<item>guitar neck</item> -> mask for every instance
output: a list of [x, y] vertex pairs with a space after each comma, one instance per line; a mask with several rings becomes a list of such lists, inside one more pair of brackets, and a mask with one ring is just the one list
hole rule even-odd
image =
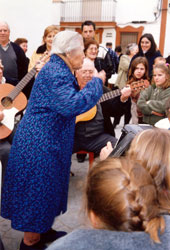
[[[103, 96], [99, 99], [98, 103], [101, 103], [105, 101], [109, 100], [113, 98], [121, 95], [121, 90], [119, 89], [115, 89], [117, 90], [110, 91], [102, 95]], [[141, 81], [136, 81], [131, 83], [129, 86], [134, 92], [139, 91], [145, 88], [145, 84], [144, 80], [139, 80]]]
[[8, 97], [10, 97], [13, 101], [23, 89], [34, 76], [36, 74], [36, 70], [35, 65], [24, 77], [15, 87], [8, 95]]
[[120, 89], [115, 89], [117, 90], [110, 91], [102, 95], [103, 96], [99, 99], [98, 103], [102, 103], [103, 102], [111, 99], [121, 95], [121, 93]]

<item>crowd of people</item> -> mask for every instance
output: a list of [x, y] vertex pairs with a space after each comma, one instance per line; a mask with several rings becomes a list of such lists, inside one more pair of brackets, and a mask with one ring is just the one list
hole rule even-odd
[[[127, 45], [125, 55], [119, 46], [112, 50], [112, 42], [102, 46], [95, 39], [95, 23], [91, 21], [85, 21], [81, 27], [82, 34], [70, 30], [60, 31], [58, 26], [52, 25], [45, 28], [41, 45], [33, 53], [29, 60], [26, 55], [28, 41], [24, 38], [17, 38], [14, 43], [10, 41], [10, 26], [5, 22], [0, 20], [0, 88], [1, 92], [10, 84], [14, 94], [17, 86], [24, 82], [24, 87], [20, 88], [29, 100], [25, 112], [16, 112], [15, 123], [15, 129], [10, 129], [6, 109], [16, 109], [15, 97], [3, 97], [9, 94], [9, 90], [2, 94], [0, 109], [0, 160], [2, 164], [2, 188], [1, 217], [11, 220], [11, 227], [25, 233], [19, 250], [40, 250], [47, 249], [51, 250], [92, 249], [124, 249], [125, 245], [129, 249], [169, 249], [170, 242], [169, 238], [170, 184], [169, 156], [170, 148], [170, 77], [170, 67], [159, 51], [152, 35], [147, 33], [142, 35], [138, 44], [132, 43]], [[85, 190], [86, 204], [86, 211], [93, 229], [77, 230], [68, 235], [63, 231], [54, 231], [52, 227], [55, 217], [67, 211], [68, 189], [72, 154], [82, 151], [93, 152], [95, 157], [100, 157], [101, 161], [89, 171]], [[154, 127], [137, 134], [125, 156], [120, 159], [112, 157], [112, 151], [116, 146], [117, 140], [114, 129], [124, 114], [124, 124], [148, 124]], [[115, 85], [111, 90], [107, 84], [113, 73], [119, 74]], [[80, 114], [84, 114], [93, 108], [93, 118], [86, 115], [85, 119], [76, 121]], [[78, 155], [78, 159], [81, 163], [86, 156]], [[5, 136], [6, 131], [10, 131], [10, 135]], [[55, 242], [47, 248], [47, 243]], [[108, 97], [101, 101], [103, 96]]]

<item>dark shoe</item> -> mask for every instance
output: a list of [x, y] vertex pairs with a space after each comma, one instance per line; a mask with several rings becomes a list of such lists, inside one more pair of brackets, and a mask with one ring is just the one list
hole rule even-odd
[[22, 239], [22, 242], [21, 242], [19, 250], [44, 250], [48, 247], [40, 241], [37, 243], [33, 245], [29, 246], [24, 243]]
[[58, 239], [59, 238], [60, 238], [66, 235], [67, 233], [63, 231], [56, 231], [52, 229], [51, 229], [45, 233], [42, 233], [40, 237], [41, 237], [40, 240], [40, 242], [44, 244], [47, 243], [52, 242]]
[[84, 162], [87, 154], [77, 154], [77, 161], [80, 163]]

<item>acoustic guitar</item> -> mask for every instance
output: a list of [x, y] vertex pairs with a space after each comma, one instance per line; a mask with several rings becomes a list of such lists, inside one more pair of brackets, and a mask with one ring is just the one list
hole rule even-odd
[[[2, 111], [4, 115], [4, 119], [0, 122], [0, 139], [4, 139], [10, 135], [14, 128], [14, 126], [15, 116], [25, 109], [27, 105], [27, 99], [25, 95], [21, 92], [23, 89], [35, 75], [37, 71], [36, 70], [36, 64], [24, 77], [16, 86], [7, 83], [3, 84], [0, 84], [0, 111]], [[49, 56], [46, 52], [40, 59], [38, 63], [46, 60]]]
[[[76, 119], [76, 123], [86, 121], [88, 121], [94, 118], [96, 114], [97, 110], [97, 107], [95, 106], [88, 111], [77, 116]], [[142, 80], [133, 82], [129, 85], [127, 85], [131, 88], [132, 92], [137, 94], [138, 93], [142, 90], [148, 87], [148, 85], [145, 80]], [[110, 91], [102, 95], [102, 96], [97, 103], [98, 104], [99, 104], [106, 101], [114, 98], [121, 95], [121, 90], [119, 89], [115, 89], [117, 90]]]

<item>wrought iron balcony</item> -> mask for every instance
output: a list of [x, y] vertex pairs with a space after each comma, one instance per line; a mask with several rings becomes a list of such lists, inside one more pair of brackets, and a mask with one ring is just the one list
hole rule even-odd
[[97, 22], [114, 22], [115, 20], [116, 0], [65, 0], [61, 1], [61, 22], [82, 22], [86, 20], [91, 20]]

